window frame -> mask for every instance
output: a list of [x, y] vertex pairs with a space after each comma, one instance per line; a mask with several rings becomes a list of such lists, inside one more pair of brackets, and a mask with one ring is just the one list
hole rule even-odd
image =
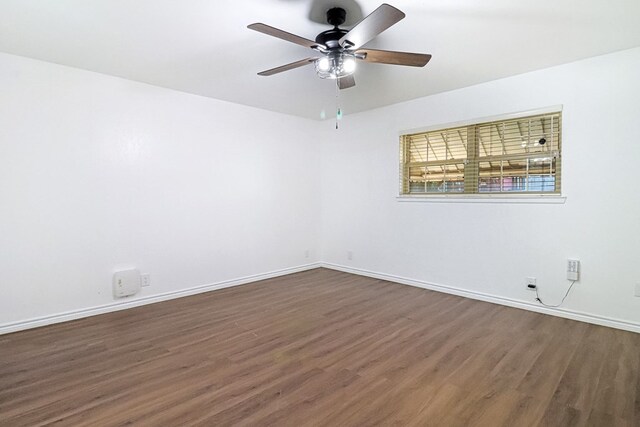
[[[403, 130], [399, 132], [399, 148], [398, 168], [399, 184], [397, 199], [403, 201], [418, 202], [422, 201], [431, 202], [460, 202], [483, 203], [565, 203], [566, 197], [563, 193], [563, 186], [560, 185], [560, 192], [514, 193], [487, 193], [480, 192], [470, 193], [403, 193], [405, 182], [405, 154], [403, 138], [408, 135], [438, 131], [443, 131], [448, 129], [481, 125], [489, 122], [506, 121], [520, 119], [532, 116], [557, 113], [563, 114], [563, 105], [556, 105], [542, 108], [518, 112], [485, 117], [449, 123], [431, 125], [424, 127]], [[562, 128], [560, 128], [560, 145], [557, 159], [556, 174], [561, 181], [562, 164], [561, 160], [563, 148]]]

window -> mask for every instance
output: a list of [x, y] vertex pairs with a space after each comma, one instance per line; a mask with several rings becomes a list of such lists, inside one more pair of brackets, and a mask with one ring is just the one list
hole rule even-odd
[[411, 134], [401, 135], [401, 195], [470, 194], [560, 194], [561, 112], [555, 112], [506, 120], [478, 123]]

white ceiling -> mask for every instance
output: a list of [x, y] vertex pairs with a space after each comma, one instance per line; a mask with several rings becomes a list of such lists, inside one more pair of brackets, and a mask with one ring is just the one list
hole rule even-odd
[[[1, 0], [0, 5], [0, 51], [85, 69], [191, 93], [315, 119], [335, 115], [336, 97], [335, 82], [316, 78], [312, 65], [270, 77], [258, 77], [257, 72], [310, 56], [308, 49], [246, 29], [249, 23], [262, 22], [311, 39], [328, 27], [311, 21], [309, 13], [324, 4], [347, 4], [351, 10], [359, 5], [365, 16], [381, 4], [381, 0], [334, 0], [53, 0]], [[640, 45], [640, 0], [434, 0], [428, 1], [390, 0], [390, 4], [404, 11], [408, 16], [366, 46], [373, 48], [431, 53], [434, 59], [424, 68], [418, 68], [360, 63], [356, 73], [357, 87], [340, 92], [340, 104], [345, 114], [371, 109], [398, 102]]]

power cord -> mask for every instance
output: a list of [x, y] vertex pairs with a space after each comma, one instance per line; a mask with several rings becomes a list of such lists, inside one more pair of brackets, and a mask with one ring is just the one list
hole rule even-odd
[[537, 301], [544, 306], [549, 307], [556, 308], [561, 306], [564, 302], [577, 280], [573, 280], [566, 293], [559, 304], [557, 305], [553, 305], [545, 304], [541, 299], [539, 296], [537, 287], [535, 288], [536, 296], [536, 301]]

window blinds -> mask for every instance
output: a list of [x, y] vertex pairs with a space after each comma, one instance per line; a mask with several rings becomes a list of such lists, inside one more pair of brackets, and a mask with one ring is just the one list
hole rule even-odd
[[405, 135], [401, 139], [401, 194], [439, 194], [548, 193], [560, 193], [561, 112], [508, 120], [487, 122], [458, 127]]

